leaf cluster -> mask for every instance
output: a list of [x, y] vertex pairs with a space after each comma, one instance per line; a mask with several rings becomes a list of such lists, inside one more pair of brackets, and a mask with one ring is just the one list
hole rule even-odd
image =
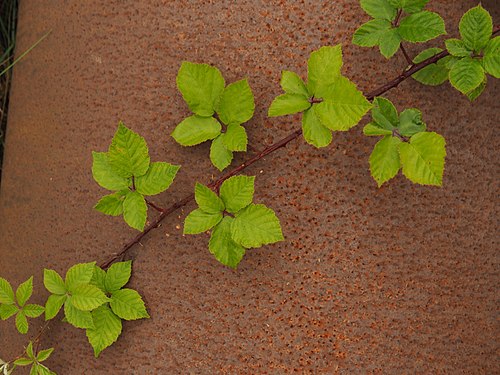
[[[41, 363], [48, 359], [54, 350], [54, 348], [45, 349], [35, 353], [33, 346], [33, 342], [31, 340], [26, 348], [25, 352], [25, 356], [19, 358], [14, 361], [14, 366], [31, 366], [30, 371], [30, 375], [56, 375], [56, 373], [50, 370], [48, 367]], [[15, 367], [10, 370], [13, 371]]]

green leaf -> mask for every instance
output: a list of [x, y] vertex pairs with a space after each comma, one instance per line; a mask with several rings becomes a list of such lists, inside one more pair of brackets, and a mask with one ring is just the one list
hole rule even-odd
[[0, 277], [0, 303], [7, 304], [14, 304], [15, 302], [14, 297], [14, 293], [12, 287], [9, 282], [5, 279]]
[[[49, 291], [55, 294], [64, 294], [68, 290], [72, 292], [78, 286], [82, 284], [88, 284], [92, 277], [94, 270], [95, 262], [88, 263], [83, 263], [77, 264], [69, 268], [66, 274], [66, 279], [65, 283], [66, 287], [64, 292], [60, 293], [60, 285], [52, 290], [47, 288]], [[53, 273], [50, 277], [54, 277]], [[53, 281], [51, 278], [51, 282]], [[57, 277], [54, 278], [57, 279]]]
[[449, 75], [450, 84], [462, 93], [465, 94], [475, 89], [483, 82], [485, 74], [483, 69], [479, 60], [468, 57], [465, 57], [454, 64], [450, 70]]
[[398, 127], [399, 133], [404, 136], [411, 136], [417, 133], [425, 131], [426, 125], [422, 120], [422, 113], [417, 109], [405, 109], [400, 115], [400, 124]]
[[195, 189], [195, 198], [196, 202], [200, 208], [204, 211], [208, 213], [215, 213], [222, 212], [225, 208], [223, 201], [218, 197], [216, 193], [206, 186], [196, 182]]
[[152, 162], [146, 174], [135, 179], [135, 186], [138, 192], [147, 196], [155, 195], [167, 190], [172, 183], [180, 167], [181, 166], [174, 165], [164, 162]]
[[28, 322], [25, 314], [21, 309], [17, 314], [15, 320], [15, 324], [17, 329], [19, 333], [24, 334], [26, 334], [28, 331]]
[[121, 288], [126, 285], [129, 280], [131, 276], [132, 266], [132, 261], [125, 261], [123, 262], [118, 262], [111, 265], [106, 274], [105, 283], [106, 291], [111, 293]]
[[403, 10], [408, 13], [413, 13], [421, 11], [426, 4], [427, 4], [429, 0], [388, 0], [389, 3], [395, 7]]
[[370, 122], [364, 127], [363, 131], [364, 135], [371, 136], [379, 136], [392, 135], [392, 130], [385, 129], [381, 127], [376, 123], [374, 122]]
[[254, 193], [254, 186], [255, 176], [247, 176], [241, 175], [231, 177], [223, 182], [220, 188], [220, 196], [225, 205], [226, 210], [231, 213], [235, 213], [247, 206], [252, 202]]
[[129, 191], [127, 194], [123, 203], [123, 216], [126, 223], [131, 227], [140, 231], [143, 231], [147, 218], [147, 205], [143, 196], [139, 192], [135, 191]]
[[212, 213], [208, 213], [200, 209], [196, 209], [191, 212], [186, 218], [184, 224], [184, 234], [198, 234], [207, 231], [219, 223], [222, 219], [222, 212]]
[[122, 192], [124, 191], [103, 196], [93, 208], [98, 211], [107, 215], [114, 216], [120, 216], [123, 212], [123, 201], [125, 197], [126, 191]]
[[393, 129], [398, 126], [399, 120], [397, 111], [395, 107], [391, 101], [385, 98], [381, 97], [376, 97], [373, 101], [373, 107], [371, 113], [373, 121], [377, 124], [380, 128], [388, 130], [392, 132]]
[[44, 307], [36, 304], [26, 304], [22, 309], [26, 316], [32, 318], [36, 318], [43, 314], [45, 310]]
[[328, 91], [325, 91], [324, 101], [316, 105], [314, 109], [318, 118], [323, 125], [332, 130], [341, 131], [347, 131], [358, 123], [367, 111], [371, 108], [371, 104], [357, 88], [355, 84], [351, 82], [345, 77], [339, 77], [334, 84], [330, 85]]
[[135, 320], [143, 318], [149, 318], [148, 314], [143, 301], [140, 295], [137, 291], [130, 289], [125, 288], [117, 291], [113, 292], [110, 303], [111, 308], [116, 315], [121, 318], [127, 320]]
[[352, 40], [353, 44], [364, 47], [372, 47], [378, 45], [382, 37], [384, 37], [386, 31], [391, 28], [391, 24], [389, 21], [381, 19], [375, 19], [365, 23], [358, 28], [355, 32]]
[[459, 24], [459, 28], [460, 34], [465, 45], [468, 49], [479, 52], [481, 50], [486, 46], [492, 34], [493, 26], [492, 19], [489, 13], [480, 5], [471, 9], [464, 14]]
[[376, 19], [382, 19], [390, 21], [394, 20], [397, 12], [396, 7], [392, 6], [387, 0], [360, 0], [360, 4], [362, 8], [367, 14]]
[[89, 328], [93, 328], [94, 324], [91, 312], [87, 311], [83, 311], [78, 309], [74, 307], [71, 301], [72, 297], [68, 297], [64, 304], [64, 309], [65, 317], [68, 323], [69, 323], [77, 328], [83, 328], [81, 329]]
[[302, 128], [304, 139], [310, 144], [317, 148], [326, 147], [331, 143], [332, 139], [332, 134], [331, 130], [324, 126], [319, 120], [313, 108], [310, 108], [303, 113], [302, 122]]
[[483, 65], [486, 72], [496, 78], [500, 78], [500, 36], [497, 36], [489, 41], [485, 49], [484, 50]]
[[396, 27], [391, 29], [387, 30], [381, 34], [379, 44], [379, 49], [381, 53], [384, 57], [388, 59], [394, 55], [399, 49], [401, 41], [401, 37]]
[[50, 349], [41, 350], [37, 355], [37, 361], [42, 362], [48, 359], [54, 350], [54, 348], [48, 348]]
[[33, 276], [31, 276], [28, 280], [19, 285], [19, 286], [16, 291], [16, 296], [18, 304], [21, 307], [25, 305], [25, 304], [31, 296], [33, 292]]
[[192, 112], [200, 116], [212, 116], [224, 90], [225, 82], [220, 71], [216, 68], [206, 64], [199, 64], [188, 62], [183, 62], [179, 70], [176, 80], [178, 88]]
[[309, 97], [308, 91], [304, 82], [295, 72], [283, 70], [280, 84], [282, 88], [286, 93], [291, 94], [296, 94], [301, 95], [307, 98]]
[[413, 43], [418, 42], [425, 42], [435, 38], [446, 33], [444, 21], [439, 14], [428, 11], [422, 11], [403, 18], [401, 21], [398, 30], [400, 36], [405, 40]]
[[178, 143], [184, 146], [193, 146], [215, 138], [221, 133], [222, 126], [214, 117], [202, 117], [194, 115], [183, 120], [174, 130], [171, 135]]
[[19, 358], [14, 361], [14, 365], [19, 366], [25, 366], [30, 365], [34, 362], [33, 361], [32, 359], [24, 358]]
[[247, 151], [247, 143], [248, 141], [246, 131], [244, 127], [240, 125], [236, 124], [230, 124], [226, 130], [225, 136], [223, 137], [223, 141], [224, 145], [228, 150], [233, 151]]
[[398, 147], [401, 142], [398, 138], [387, 135], [376, 144], [369, 158], [370, 168], [371, 174], [376, 181], [379, 187], [381, 187], [383, 183], [393, 178], [398, 172], [401, 166]]
[[67, 296], [65, 295], [57, 295], [53, 294], [48, 297], [48, 298], [45, 305], [45, 321], [50, 320], [54, 318], [58, 313], [66, 300]]
[[222, 220], [213, 230], [209, 242], [209, 249], [210, 251], [220, 263], [235, 269], [242, 259], [245, 253], [245, 249], [241, 246], [232, 240], [231, 233], [231, 226], [234, 219], [231, 217], [226, 216]]
[[[423, 84], [427, 85], [436, 86], [441, 84], [448, 80], [449, 70], [446, 66], [446, 62], [451, 58], [447, 56], [434, 63], [429, 65], [417, 72], [412, 75], [412, 78]], [[414, 63], [419, 63], [443, 51], [439, 48], [430, 48], [423, 51], [416, 56], [413, 60]]]
[[217, 110], [217, 112], [222, 122], [226, 124], [241, 124], [251, 119], [254, 113], [255, 106], [253, 93], [246, 78], [229, 85], [225, 88], [220, 100]]
[[33, 360], [35, 359], [33, 347], [33, 343], [34, 342], [30, 341], [27, 346], [25, 351], [28, 357], [28, 358]]
[[137, 177], [145, 174], [149, 167], [150, 159], [146, 142], [141, 136], [125, 127], [121, 121], [115, 134], [108, 151], [108, 162], [112, 169], [119, 175], [126, 178], [133, 176]]
[[235, 242], [246, 248], [256, 248], [260, 246], [277, 242], [284, 240], [279, 220], [273, 211], [264, 205], [260, 204], [251, 204], [239, 212], [232, 225], [232, 237]]
[[451, 55], [458, 57], [464, 57], [471, 56], [471, 50], [468, 49], [465, 45], [463, 41], [458, 39], [453, 38], [445, 41], [445, 44], [448, 51]]
[[39, 375], [56, 375], [56, 373], [50, 370], [45, 366], [41, 364], [37, 363], [39, 364], [36, 364], [38, 368], [37, 369], [38, 372], [36, 373]]
[[422, 132], [412, 136], [409, 143], [401, 142], [399, 149], [401, 161], [403, 168], [403, 174], [412, 182], [424, 185], [430, 185], [441, 186], [444, 169], [444, 163], [446, 154], [444, 138], [439, 134], [432, 132]]
[[107, 153], [103, 152], [92, 152], [93, 159], [92, 172], [95, 181], [102, 187], [109, 190], [119, 190], [126, 189], [130, 186], [131, 182], [130, 178], [125, 178], [115, 173], [115, 172], [111, 167], [108, 161], [108, 157]]
[[304, 96], [300, 94], [290, 94], [286, 93], [279, 96], [274, 99], [269, 108], [268, 113], [268, 117], [274, 117], [302, 112], [308, 109], [311, 105], [308, 99]]
[[[61, 295], [66, 293], [66, 285], [61, 277], [56, 271], [48, 269], [44, 269], [44, 285], [47, 290], [52, 293]], [[74, 274], [76, 277], [75, 271]]]
[[19, 310], [17, 306], [13, 304], [1, 304], [0, 307], [0, 319], [5, 320], [6, 320], [18, 312], [18, 310]]
[[342, 59], [342, 53], [341, 44], [334, 46], [324, 46], [311, 53], [308, 62], [308, 91], [320, 98], [319, 91], [322, 86], [328, 86], [334, 82], [341, 75]]
[[485, 74], [483, 82], [477, 87], [473, 90], [465, 94], [471, 102], [475, 100], [478, 96], [479, 97], [484, 90], [486, 86], [487, 82], [487, 77]]
[[224, 170], [228, 166], [230, 165], [233, 158], [232, 152], [225, 147], [224, 142], [225, 134], [221, 134], [213, 140], [211, 145], [210, 152], [210, 158], [214, 166], [220, 171]]
[[85, 311], [90, 311], [109, 301], [105, 294], [97, 287], [92, 285], [81, 285], [74, 288], [72, 295], [71, 301], [74, 307], [80, 310]]
[[107, 305], [103, 305], [92, 312], [92, 317], [94, 322], [95, 328], [86, 329], [86, 334], [89, 341], [94, 350], [96, 359], [103, 350], [113, 344], [117, 340], [121, 333], [122, 329], [122, 325], [121, 321], [111, 310]]
[[106, 278], [106, 271], [105, 271], [98, 266], [95, 266], [91, 281], [90, 282], [91, 285], [95, 285], [96, 286], [104, 292], [106, 292], [105, 280]]

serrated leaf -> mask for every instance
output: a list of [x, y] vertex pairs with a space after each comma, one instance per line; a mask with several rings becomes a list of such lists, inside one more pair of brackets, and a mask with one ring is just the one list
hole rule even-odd
[[178, 72], [176, 80], [177, 86], [182, 95], [192, 112], [200, 116], [212, 116], [224, 90], [225, 82], [220, 71], [215, 67], [205, 64], [200, 64], [188, 62], [183, 62]]
[[28, 357], [28, 358], [33, 360], [35, 359], [33, 347], [33, 343], [34, 342], [30, 341], [27, 346], [25, 351]]
[[197, 115], [193, 115], [183, 120], [174, 130], [171, 135], [178, 143], [184, 146], [193, 146], [215, 138], [221, 133], [222, 126], [214, 117], [201, 117]]
[[413, 13], [421, 11], [426, 4], [427, 4], [429, 0], [388, 0], [389, 3], [395, 7], [403, 10], [408, 13]]
[[385, 31], [380, 35], [379, 45], [379, 49], [382, 55], [387, 59], [393, 56], [399, 49], [401, 41], [401, 37], [397, 28], [392, 28]]
[[10, 284], [6, 279], [0, 277], [0, 303], [5, 304], [13, 304], [15, 303], [14, 296], [14, 292], [11, 285]]
[[97, 287], [92, 285], [80, 285], [75, 287], [72, 293], [71, 302], [75, 308], [84, 311], [90, 311], [96, 308], [109, 301], [108, 297]]
[[391, 21], [395, 19], [397, 11], [396, 7], [392, 6], [387, 0], [360, 0], [360, 4], [362, 8], [367, 14], [376, 19], [381, 19]]
[[26, 316], [32, 318], [36, 318], [43, 314], [45, 310], [44, 307], [36, 304], [26, 304], [22, 309]]
[[449, 80], [452, 85], [463, 94], [465, 94], [475, 89], [483, 82], [485, 74], [483, 69], [479, 60], [468, 57], [466, 57], [457, 61], [450, 70], [449, 75]]
[[108, 162], [109, 164], [116, 174], [126, 178], [134, 176], [136, 177], [144, 175], [147, 171], [150, 163], [150, 159], [147, 145], [145, 139], [126, 127], [120, 122], [117, 130], [114, 136], [108, 151]]
[[144, 198], [141, 194], [136, 191], [129, 191], [127, 194], [123, 203], [123, 216], [126, 223], [131, 227], [140, 231], [143, 231], [147, 218], [147, 205]]
[[105, 280], [106, 278], [106, 271], [105, 271], [98, 266], [95, 266], [94, 269], [90, 284], [96, 286], [104, 292], [106, 292]]
[[145, 175], [135, 178], [135, 184], [136, 190], [143, 195], [149, 196], [158, 194], [168, 189], [174, 180], [177, 173], [181, 166], [174, 165], [164, 162], [152, 162], [149, 168]]
[[24, 358], [19, 358], [15, 360], [14, 363], [17, 366], [25, 366], [29, 365], [33, 363], [33, 361], [32, 359]]
[[64, 309], [65, 317], [68, 323], [69, 323], [77, 328], [83, 328], [81, 329], [90, 328], [94, 328], [94, 323], [92, 317], [91, 311], [84, 311], [80, 310], [73, 306], [71, 301], [72, 297], [68, 297], [64, 303]]
[[233, 153], [224, 146], [224, 140], [225, 134], [221, 134], [213, 140], [211, 145], [210, 152], [210, 158], [213, 164], [219, 171], [223, 171], [226, 167], [230, 165], [233, 158]]
[[319, 93], [321, 86], [328, 86], [337, 80], [341, 73], [342, 61], [342, 53], [341, 44], [334, 46], [324, 46], [311, 53], [308, 62], [308, 91], [317, 97], [322, 97]]
[[132, 261], [125, 261], [123, 262], [119, 262], [112, 264], [110, 268], [106, 271], [105, 283], [106, 291], [111, 293], [121, 288], [127, 284], [131, 276], [132, 266]]
[[492, 34], [493, 26], [492, 19], [489, 13], [480, 4], [465, 13], [461, 19], [459, 26], [460, 34], [465, 45], [469, 49], [475, 51], [480, 51], [486, 46]]
[[485, 74], [483, 82], [477, 87], [473, 90], [465, 94], [471, 102], [475, 100], [478, 96], [479, 97], [484, 90], [486, 86], [487, 82], [487, 77]]
[[385, 32], [391, 28], [391, 24], [389, 21], [381, 19], [375, 19], [367, 22], [360, 26], [355, 32], [352, 40], [353, 44], [360, 46], [367, 47], [372, 47], [378, 45], [381, 39], [385, 34]]
[[376, 144], [369, 158], [370, 170], [372, 176], [380, 188], [383, 183], [393, 178], [398, 172], [401, 167], [399, 153], [399, 143], [402, 143], [398, 138], [387, 135]]
[[500, 36], [497, 36], [489, 41], [485, 49], [484, 48], [483, 66], [486, 72], [496, 78], [500, 78]]
[[379, 136], [392, 135], [392, 130], [385, 129], [381, 127], [376, 123], [374, 122], [369, 122], [363, 129], [363, 131], [364, 135], [371, 136]]
[[56, 271], [48, 269], [44, 269], [44, 280], [43, 280], [45, 288], [50, 292], [54, 294], [58, 294], [61, 295], [66, 293], [66, 285], [62, 278]]
[[248, 141], [246, 131], [244, 127], [240, 125], [236, 124], [231, 124], [227, 127], [223, 141], [224, 145], [228, 150], [233, 151], [247, 151], [247, 145]]
[[251, 204], [239, 212], [232, 225], [231, 234], [234, 241], [244, 247], [249, 248], [256, 248], [264, 245], [282, 241], [284, 238], [281, 229], [280, 223], [273, 210], [262, 204]]
[[471, 56], [471, 52], [465, 45], [463, 41], [458, 39], [453, 38], [445, 41], [446, 48], [451, 55], [458, 57], [462, 57]]
[[57, 295], [53, 294], [48, 297], [48, 298], [45, 305], [45, 321], [50, 320], [54, 318], [58, 313], [66, 300], [67, 296], [65, 295]]
[[398, 113], [395, 107], [391, 101], [383, 97], [376, 97], [373, 101], [373, 106], [371, 112], [372, 118], [375, 123], [381, 128], [392, 131], [397, 126], [399, 122]]
[[308, 99], [304, 96], [300, 94], [293, 94], [285, 93], [275, 98], [271, 104], [268, 111], [268, 117], [274, 117], [298, 113], [307, 110], [311, 105]]
[[42, 350], [38, 353], [36, 359], [38, 360], [36, 361], [42, 362], [48, 359], [51, 355], [54, 350], [54, 348], [50, 348], [48, 349]]
[[126, 191], [124, 192], [119, 192], [107, 195], [101, 198], [98, 202], [93, 208], [104, 214], [112, 216], [120, 216], [123, 212], [123, 201], [126, 195]]
[[222, 212], [225, 208], [223, 201], [219, 197], [216, 193], [206, 186], [196, 182], [195, 189], [195, 198], [196, 202], [200, 208], [204, 211], [208, 213], [215, 213]]
[[302, 122], [302, 130], [304, 138], [308, 143], [318, 148], [325, 147], [331, 143], [332, 139], [332, 134], [331, 130], [324, 126], [319, 120], [316, 115], [314, 108], [310, 108], [303, 113]]
[[310, 97], [306, 86], [304, 82], [295, 72], [283, 70], [280, 84], [282, 88], [286, 93], [291, 94], [296, 94], [301, 95], [307, 98]]
[[254, 98], [252, 91], [248, 83], [247, 79], [243, 79], [227, 86], [224, 90], [217, 108], [217, 112], [221, 120], [225, 124], [241, 124], [251, 119], [253, 115], [255, 107]]
[[30, 277], [30, 278], [21, 284], [19, 286], [16, 291], [16, 296], [17, 302], [20, 307], [24, 306], [25, 304], [31, 296], [33, 292], [33, 276]]
[[222, 183], [220, 190], [220, 197], [224, 203], [225, 207], [228, 212], [235, 213], [247, 206], [252, 202], [254, 193], [254, 186], [255, 176], [247, 176], [241, 175], [231, 177]]
[[219, 223], [222, 219], [222, 212], [212, 213], [208, 213], [200, 209], [194, 209], [186, 218], [184, 223], [184, 227], [183, 234], [198, 234], [207, 231], [212, 228]]
[[[82, 263], [74, 265], [67, 270], [65, 282], [66, 287], [63, 293], [59, 293], [59, 289], [62, 285], [59, 285], [53, 290], [46, 288], [51, 292], [55, 294], [64, 294], [68, 290], [72, 292], [78, 286], [82, 284], [88, 284], [92, 277], [94, 269], [95, 262], [88, 263]], [[54, 274], [50, 275], [55, 278], [50, 280], [52, 281], [59, 282]]]
[[418, 42], [425, 42], [435, 38], [446, 33], [444, 21], [439, 14], [428, 11], [420, 11], [402, 19], [398, 28], [399, 35], [405, 40], [413, 43]]
[[0, 307], [0, 319], [5, 320], [6, 320], [18, 312], [18, 310], [19, 310], [17, 306], [13, 304], [1, 304]]
[[[447, 61], [451, 58], [447, 56], [434, 63], [429, 65], [417, 72], [412, 75], [412, 78], [423, 84], [427, 85], [436, 86], [441, 84], [448, 80], [449, 70], [446, 65]], [[439, 48], [430, 48], [423, 51], [416, 56], [413, 60], [414, 63], [419, 63], [443, 51]]]
[[17, 329], [19, 333], [24, 334], [28, 333], [28, 322], [25, 314], [21, 309], [17, 314], [15, 320], [15, 324]]
[[103, 305], [92, 312], [92, 317], [94, 322], [95, 328], [89, 329], [86, 330], [86, 334], [89, 341], [94, 350], [96, 359], [103, 350], [111, 345], [117, 340], [121, 333], [122, 329], [122, 324], [120, 318], [115, 315], [107, 305]]
[[212, 231], [209, 243], [209, 249], [210, 251], [220, 263], [235, 269], [239, 264], [245, 253], [245, 248], [244, 248], [232, 240], [231, 233], [231, 225], [234, 220], [232, 217], [226, 216], [222, 220]]
[[357, 88], [355, 84], [351, 82], [345, 77], [338, 77], [334, 84], [330, 85], [328, 91], [324, 91], [324, 101], [314, 106], [315, 112], [318, 118], [323, 125], [332, 130], [339, 131], [346, 131], [356, 125], [371, 107], [371, 104]]
[[403, 142], [400, 144], [399, 149], [403, 174], [411, 181], [423, 185], [428, 185], [441, 186], [444, 169], [444, 163], [446, 154], [444, 138], [439, 134], [432, 132], [422, 132], [412, 136], [409, 143]]
[[140, 295], [137, 291], [130, 289], [125, 288], [117, 291], [112, 294], [110, 304], [111, 308], [116, 315], [121, 318], [127, 320], [135, 320], [143, 318], [149, 318], [148, 314], [143, 301]]
[[411, 136], [417, 133], [425, 131], [426, 125], [422, 120], [422, 113], [417, 109], [412, 108], [406, 109], [400, 114], [400, 123], [398, 127], [399, 133], [404, 136]]
[[92, 172], [95, 181], [102, 187], [109, 190], [119, 190], [126, 189], [130, 186], [131, 182], [130, 178], [126, 178], [122, 177], [114, 172], [109, 163], [107, 153], [103, 152], [92, 152], [93, 159]]

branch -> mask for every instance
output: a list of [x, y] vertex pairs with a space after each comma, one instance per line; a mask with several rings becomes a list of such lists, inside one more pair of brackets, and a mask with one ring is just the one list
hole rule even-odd
[[410, 66], [414, 65], [413, 61], [412, 60], [406, 50], [403, 45], [403, 43], [400, 43], [400, 48], [407, 62]]

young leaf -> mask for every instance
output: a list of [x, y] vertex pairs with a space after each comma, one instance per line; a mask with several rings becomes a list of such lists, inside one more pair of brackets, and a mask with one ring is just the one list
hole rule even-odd
[[19, 311], [16, 316], [15, 320], [15, 324], [17, 329], [19, 333], [24, 334], [26, 334], [28, 331], [28, 322], [25, 314], [23, 311]]
[[308, 91], [303, 81], [295, 72], [283, 70], [282, 73], [282, 77], [280, 83], [283, 90], [287, 93], [292, 94], [296, 94], [301, 95], [306, 98], [310, 97]]
[[112, 169], [120, 176], [126, 178], [133, 176], [137, 177], [145, 174], [149, 168], [150, 160], [146, 141], [140, 136], [126, 127], [120, 122], [117, 130], [114, 136], [108, 151], [108, 162]]
[[92, 312], [92, 317], [95, 327], [86, 330], [86, 334], [89, 341], [94, 350], [96, 359], [103, 350], [111, 345], [117, 340], [121, 333], [122, 329], [122, 325], [121, 321], [111, 310], [107, 305], [103, 305]]
[[232, 225], [231, 234], [234, 241], [244, 247], [249, 248], [254, 248], [281, 241], [284, 239], [281, 229], [280, 223], [273, 210], [261, 204], [251, 204], [239, 212]]
[[466, 57], [457, 61], [450, 69], [449, 76], [450, 83], [458, 90], [462, 93], [465, 94], [475, 89], [483, 82], [485, 74], [483, 69], [479, 60], [468, 57]]
[[371, 136], [379, 136], [392, 135], [392, 130], [385, 129], [383, 128], [378, 124], [374, 122], [370, 122], [364, 127], [363, 131], [364, 135]]
[[471, 9], [464, 14], [459, 24], [459, 28], [460, 34], [465, 45], [469, 49], [475, 51], [480, 51], [486, 46], [492, 34], [493, 27], [491, 15], [480, 5]]
[[14, 304], [8, 304], [10, 305], [5, 304], [1, 304], [0, 307], [0, 319], [5, 320], [6, 320], [15, 314], [19, 311], [18, 307]]
[[317, 117], [314, 109], [310, 108], [303, 113], [302, 122], [302, 128], [304, 139], [310, 144], [317, 148], [326, 147], [331, 143], [332, 139], [332, 134], [331, 130], [326, 127], [321, 123]]
[[500, 36], [497, 36], [489, 41], [485, 49], [484, 48], [483, 66], [486, 72], [496, 78], [500, 78]]
[[30, 341], [27, 346], [26, 349], [26, 353], [28, 357], [28, 358], [34, 360], [35, 358], [33, 347], [33, 343], [34, 342]]
[[375, 19], [365, 23], [358, 28], [355, 32], [352, 40], [353, 44], [364, 47], [372, 47], [378, 45], [380, 42], [381, 38], [383, 38], [387, 30], [391, 29], [391, 24], [389, 21], [381, 19]]
[[92, 152], [93, 159], [92, 172], [94, 178], [97, 183], [102, 187], [106, 189], [114, 191], [117, 190], [127, 189], [131, 184], [130, 178], [121, 177], [120, 175], [116, 174], [114, 170], [111, 167], [108, 161], [108, 157], [107, 153], [103, 152]]
[[95, 265], [93, 274], [91, 279], [90, 284], [96, 286], [104, 292], [106, 292], [105, 280], [106, 278], [106, 271], [105, 271], [98, 266], [96, 266]]
[[107, 195], [101, 198], [98, 203], [93, 207], [98, 211], [107, 215], [114, 216], [120, 216], [123, 212], [123, 201], [127, 191], [121, 191], [111, 194]]
[[461, 40], [453, 38], [445, 41], [445, 44], [448, 51], [452, 56], [460, 57], [464, 57], [471, 56], [472, 51], [467, 48], [462, 40]]
[[393, 56], [398, 50], [400, 46], [401, 41], [401, 37], [397, 28], [392, 28], [385, 31], [381, 34], [379, 44], [379, 49], [382, 55], [387, 59]]
[[106, 291], [111, 293], [125, 286], [131, 277], [132, 263], [131, 261], [125, 261], [123, 262], [118, 262], [111, 265], [106, 274], [105, 283]]
[[[95, 262], [91, 262], [89, 263], [82, 263], [74, 265], [68, 269], [66, 275], [66, 279], [65, 283], [66, 287], [64, 292], [59, 293], [59, 288], [51, 290], [49, 289], [52, 293], [59, 294], [64, 294], [66, 291], [66, 289], [72, 292], [76, 287], [82, 284], [88, 284], [92, 277], [94, 269]], [[54, 277], [54, 273], [50, 276]], [[57, 279], [57, 277], [54, 278]]]
[[50, 292], [54, 294], [62, 295], [66, 293], [66, 285], [61, 277], [56, 271], [48, 269], [44, 269], [44, 285], [46, 289]]
[[409, 143], [403, 142], [400, 144], [399, 149], [403, 173], [412, 182], [424, 185], [430, 185], [441, 186], [444, 167], [444, 162], [446, 154], [444, 138], [438, 134], [433, 132], [422, 132], [412, 136]]
[[42, 350], [38, 353], [36, 358], [38, 362], [42, 362], [48, 359], [54, 350], [54, 348], [50, 348], [48, 349]]
[[226, 216], [222, 220], [213, 230], [209, 242], [209, 249], [210, 251], [220, 263], [235, 269], [245, 254], [245, 248], [234, 242], [231, 236], [231, 225], [234, 220], [232, 217]]
[[110, 304], [112, 311], [119, 317], [126, 320], [135, 320], [143, 318], [150, 318], [147, 312], [143, 301], [141, 297], [137, 291], [130, 289], [125, 288], [112, 293]]
[[14, 361], [14, 365], [19, 366], [25, 366], [30, 365], [34, 362], [33, 361], [32, 359], [24, 358], [19, 358]]
[[12, 287], [8, 281], [3, 278], [0, 277], [0, 303], [9, 305], [15, 303], [14, 297], [14, 293]]
[[174, 130], [171, 135], [178, 143], [184, 146], [193, 146], [215, 138], [221, 133], [221, 125], [214, 117], [201, 117], [197, 115], [193, 115], [183, 120]]
[[401, 142], [398, 138], [387, 135], [376, 144], [369, 158], [370, 168], [371, 174], [376, 181], [379, 187], [381, 187], [383, 183], [393, 178], [398, 172], [401, 166], [398, 147]]
[[201, 183], [196, 183], [195, 190], [195, 198], [196, 202], [200, 208], [204, 211], [208, 213], [215, 213], [222, 212], [225, 208], [223, 201], [218, 197], [216, 193], [204, 185], [200, 184]]
[[32, 318], [36, 318], [43, 314], [45, 310], [44, 307], [36, 304], [26, 304], [22, 309], [26, 316]]
[[401, 135], [406, 136], [412, 136], [417, 133], [425, 131], [426, 125], [422, 120], [422, 114], [419, 110], [411, 108], [412, 109], [405, 109], [400, 115], [400, 123], [398, 129]]
[[376, 97], [373, 101], [373, 107], [371, 113], [373, 121], [381, 128], [391, 131], [396, 127], [397, 127], [399, 122], [398, 113], [392, 102], [385, 98], [381, 97]]
[[223, 123], [228, 124], [241, 124], [251, 119], [253, 115], [255, 107], [254, 98], [252, 91], [246, 78], [229, 85], [225, 88], [218, 105], [217, 112]]
[[[340, 76], [341, 72], [340, 72], [342, 65], [342, 53], [341, 44], [334, 46], [324, 46], [311, 53], [308, 62], [308, 91], [318, 97], [322, 95], [317, 95], [320, 86], [328, 86], [334, 82]], [[307, 107], [302, 110], [308, 109]]]
[[235, 123], [228, 125], [225, 135], [223, 138], [224, 145], [228, 150], [233, 151], [247, 151], [247, 143], [248, 141], [246, 131], [244, 127]]
[[242, 176], [234, 176], [224, 181], [220, 188], [220, 196], [225, 205], [225, 207], [228, 212], [235, 213], [247, 206], [252, 202], [254, 193], [254, 186], [255, 176]]
[[199, 64], [188, 62], [183, 62], [179, 70], [176, 80], [178, 88], [192, 112], [200, 116], [208, 117], [212, 116], [218, 103], [225, 86], [225, 82], [220, 71], [216, 68], [206, 64]]
[[31, 296], [33, 292], [33, 276], [31, 276], [28, 280], [19, 285], [19, 286], [16, 291], [16, 298], [19, 306], [21, 307], [25, 305], [25, 304]]
[[222, 212], [212, 213], [208, 213], [200, 209], [194, 209], [186, 218], [184, 223], [184, 227], [183, 234], [197, 234], [202, 233], [212, 228], [219, 223], [222, 219]]
[[33, 366], [37, 366], [36, 372], [32, 373], [34, 374], [43, 375], [56, 375], [56, 373], [50, 370], [45, 366], [39, 363], [34, 363]]
[[360, 4], [362, 8], [367, 14], [376, 19], [381, 19], [391, 21], [395, 19], [397, 11], [396, 7], [391, 5], [388, 0], [360, 0]]
[[54, 318], [58, 313], [66, 300], [67, 296], [65, 295], [57, 295], [53, 294], [48, 297], [48, 298], [45, 305], [45, 321], [50, 320]]
[[[448, 80], [449, 70], [446, 65], [447, 61], [451, 58], [447, 56], [435, 63], [431, 64], [417, 72], [412, 75], [412, 78], [423, 84], [427, 85], [436, 86], [441, 84]], [[414, 63], [419, 63], [443, 51], [439, 48], [430, 48], [423, 51], [416, 56], [413, 60]]]
[[312, 105], [305, 96], [298, 94], [291, 94], [285, 93], [275, 98], [271, 104], [268, 111], [268, 117], [274, 117], [298, 113], [306, 110]]
[[443, 19], [437, 13], [426, 11], [422, 11], [403, 18], [401, 21], [398, 30], [400, 36], [405, 40], [413, 43], [418, 42], [424, 42], [435, 38], [440, 35], [446, 34], [445, 25]]
[[105, 294], [97, 287], [92, 285], [80, 285], [73, 289], [72, 293], [71, 302], [75, 308], [84, 311], [90, 311], [109, 301]]
[[406, 12], [411, 14], [412, 13], [420, 12], [423, 8], [428, 2], [430, 0], [388, 0], [388, 2], [392, 5], [397, 8], [403, 9]]
[[83, 311], [78, 309], [74, 307], [71, 301], [71, 298], [67, 298], [64, 304], [64, 309], [65, 317], [68, 323], [69, 323], [77, 328], [83, 328], [81, 329], [89, 328], [93, 328], [94, 324], [91, 312], [87, 311]]
[[144, 195], [149, 196], [158, 194], [169, 188], [173, 181], [180, 167], [181, 166], [172, 165], [165, 162], [152, 162], [146, 174], [135, 179], [135, 186], [138, 192]]
[[230, 165], [233, 158], [232, 152], [225, 147], [224, 142], [225, 134], [221, 134], [213, 140], [211, 145], [210, 152], [210, 158], [214, 166], [220, 171], [224, 170], [228, 166]]
[[135, 191], [129, 191], [127, 194], [123, 203], [123, 216], [126, 223], [131, 227], [140, 231], [143, 231], [146, 222], [147, 216], [147, 205], [143, 196], [139, 192]]

